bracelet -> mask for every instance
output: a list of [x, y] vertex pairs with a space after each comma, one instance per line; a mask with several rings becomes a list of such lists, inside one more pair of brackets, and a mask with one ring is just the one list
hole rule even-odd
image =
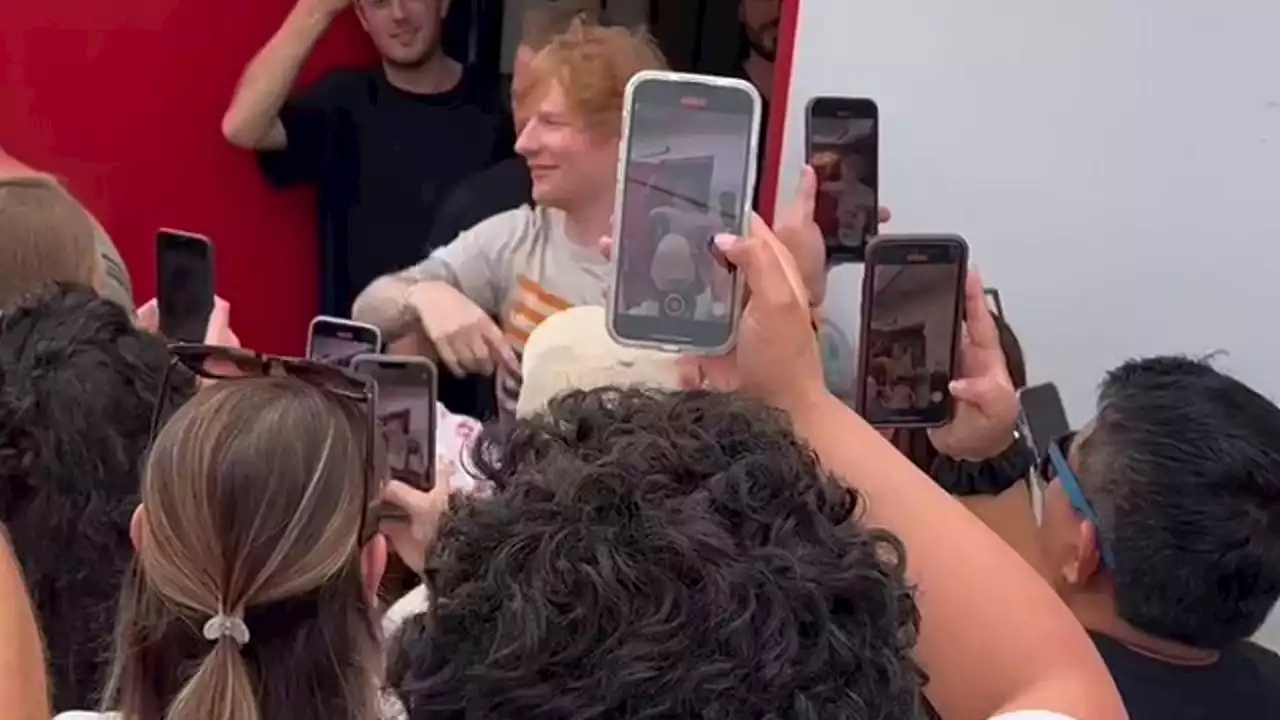
[[930, 475], [944, 490], [955, 496], [999, 495], [1026, 479], [1034, 467], [1036, 460], [1034, 452], [1016, 433], [1012, 442], [1000, 455], [978, 462], [963, 461], [940, 455], [933, 463]]

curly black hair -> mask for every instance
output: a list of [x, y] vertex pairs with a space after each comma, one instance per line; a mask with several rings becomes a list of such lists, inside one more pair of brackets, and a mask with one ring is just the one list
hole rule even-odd
[[[56, 711], [94, 707], [109, 658], [118, 595], [132, 552], [128, 526], [138, 501], [141, 463], [149, 440], [149, 425], [169, 355], [163, 341], [136, 328], [126, 310], [86, 288], [55, 285], [27, 297], [0, 316], [0, 518], [7, 525], [37, 610], [48, 649]], [[193, 379], [174, 376], [171, 394], [179, 400], [191, 396]]]
[[919, 619], [900, 541], [887, 532], [869, 529], [858, 519], [858, 496], [822, 470], [814, 454], [796, 438], [784, 416], [739, 396], [701, 391], [670, 392], [609, 388], [561, 395], [546, 411], [502, 429], [488, 428], [475, 447], [475, 464], [500, 490], [490, 499], [456, 499], [427, 572], [431, 611], [411, 621], [400, 637], [392, 677], [413, 718], [568, 719], [898, 719], [916, 717], [924, 675], [912, 658]]

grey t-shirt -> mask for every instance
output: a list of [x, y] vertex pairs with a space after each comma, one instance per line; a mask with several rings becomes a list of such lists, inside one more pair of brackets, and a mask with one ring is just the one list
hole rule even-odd
[[[434, 251], [427, 259], [403, 272], [404, 276], [416, 281], [441, 281], [450, 284], [488, 313], [499, 318], [505, 338], [519, 357], [532, 330], [550, 315], [577, 305], [604, 305], [610, 264], [597, 247], [575, 243], [566, 234], [564, 213], [556, 209], [521, 207], [494, 216], [461, 234], [453, 242]], [[514, 412], [520, 388], [520, 378], [503, 368], [497, 378], [497, 400], [503, 412]]]

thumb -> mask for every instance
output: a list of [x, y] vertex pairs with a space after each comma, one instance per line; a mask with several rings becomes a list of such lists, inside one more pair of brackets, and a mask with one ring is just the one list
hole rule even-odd
[[796, 212], [800, 215], [800, 219], [807, 220], [813, 218], [816, 205], [817, 183], [816, 173], [811, 166], [805, 165], [802, 169], [801, 180], [797, 189], [793, 202]]
[[989, 407], [1003, 395], [1008, 392], [1007, 388], [995, 378], [987, 377], [976, 377], [953, 380], [948, 387], [951, 394], [956, 400], [981, 408]]
[[217, 345], [224, 341], [225, 331], [230, 327], [229, 316], [230, 310], [229, 303], [220, 297], [215, 296], [213, 308], [211, 312], [206, 326], [205, 343], [211, 345]]
[[752, 217], [752, 232], [745, 238], [724, 234], [716, 236], [715, 244], [726, 260], [743, 274], [747, 292], [753, 305], [762, 304], [767, 307], [783, 307], [795, 301], [795, 293], [779, 254], [769, 243], [777, 244], [777, 240], [772, 238], [772, 234], [758, 217]]

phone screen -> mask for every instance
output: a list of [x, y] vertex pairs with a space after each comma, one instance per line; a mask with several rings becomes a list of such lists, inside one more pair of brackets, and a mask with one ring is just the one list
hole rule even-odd
[[878, 108], [870, 99], [825, 97], [813, 99], [807, 119], [807, 160], [817, 176], [818, 192], [815, 202], [815, 220], [823, 234], [829, 257], [851, 261], [863, 261], [867, 240], [876, 234], [878, 226]]
[[381, 356], [356, 358], [353, 369], [373, 379], [377, 386], [376, 414], [391, 477], [423, 490], [430, 489], [434, 483], [437, 375], [435, 366], [424, 358]]
[[1024, 388], [1019, 394], [1021, 413], [1019, 420], [1023, 431], [1030, 441], [1038, 457], [1044, 457], [1050, 443], [1069, 432], [1071, 428], [1057, 386], [1051, 382]]
[[862, 414], [871, 424], [888, 427], [936, 427], [944, 424], [951, 418], [952, 404], [948, 386], [953, 377], [955, 356], [959, 334], [967, 249], [959, 239], [923, 242], [911, 241], [873, 244], [868, 256], [864, 306], [865, 329], [862, 341], [862, 385], [860, 397]]
[[697, 348], [722, 348], [732, 340], [739, 300], [735, 274], [713, 252], [712, 239], [723, 232], [743, 234], [748, 218], [746, 209], [754, 192], [756, 145], [759, 116], [758, 98], [746, 88], [649, 78], [634, 85], [629, 113], [624, 178], [616, 228], [617, 280], [614, 285], [612, 328], [619, 339]]
[[213, 251], [208, 239], [194, 234], [170, 230], [160, 230], [157, 234], [157, 297], [161, 334], [171, 342], [201, 343], [205, 340], [208, 322], [214, 306], [214, 282]]
[[322, 316], [313, 319], [310, 327], [307, 358], [346, 367], [357, 355], [377, 353], [380, 349], [380, 334], [376, 328], [360, 323]]

